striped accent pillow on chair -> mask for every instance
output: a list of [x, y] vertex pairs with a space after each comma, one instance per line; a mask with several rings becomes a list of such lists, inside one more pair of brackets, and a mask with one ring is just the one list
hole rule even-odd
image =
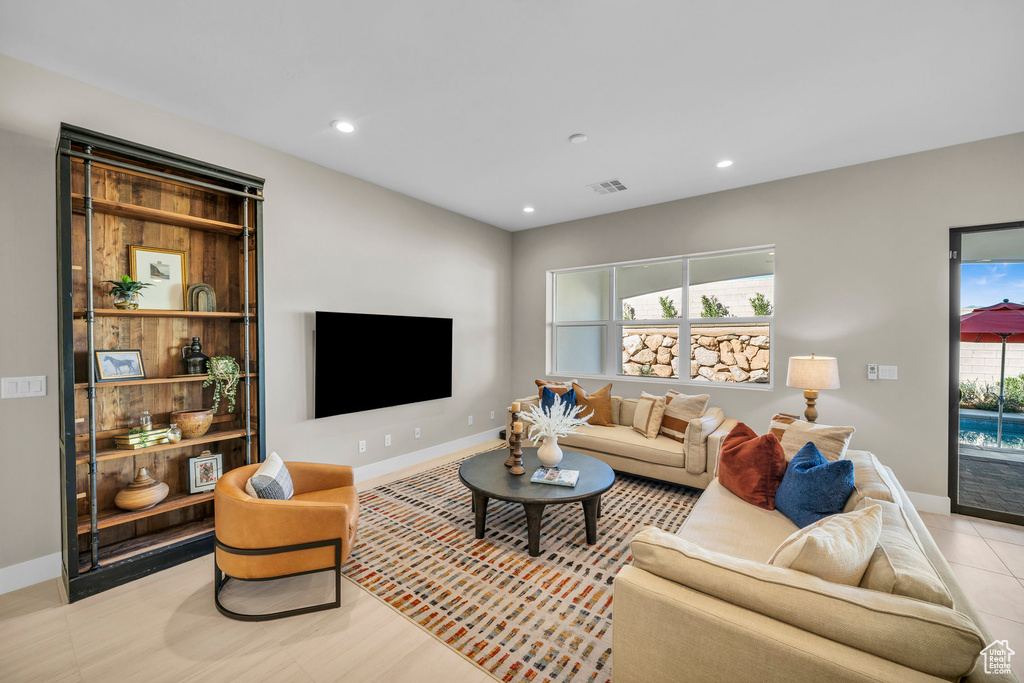
[[710, 398], [708, 394], [696, 395], [687, 395], [672, 391], [666, 393], [666, 405], [661, 424], [660, 433], [682, 443], [685, 439], [686, 432], [690, 421], [703, 415]]

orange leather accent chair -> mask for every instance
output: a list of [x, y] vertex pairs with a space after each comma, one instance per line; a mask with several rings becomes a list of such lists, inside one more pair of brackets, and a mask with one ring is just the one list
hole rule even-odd
[[[223, 615], [242, 620], [266, 620], [337, 607], [341, 604], [341, 566], [348, 557], [355, 541], [359, 504], [351, 467], [316, 463], [286, 462], [295, 492], [290, 500], [271, 500], [252, 498], [245, 490], [246, 483], [259, 468], [259, 464], [240, 467], [222, 475], [215, 486], [215, 603]], [[250, 580], [267, 580], [323, 571], [335, 571], [335, 601], [318, 605], [268, 614], [242, 614], [226, 609], [219, 600], [220, 591], [229, 579]]]

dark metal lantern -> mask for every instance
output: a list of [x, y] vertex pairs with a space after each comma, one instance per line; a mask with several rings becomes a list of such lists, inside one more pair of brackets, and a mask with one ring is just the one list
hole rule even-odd
[[185, 374], [192, 375], [201, 375], [206, 374], [209, 357], [202, 353], [202, 347], [199, 337], [193, 337], [190, 345], [183, 346], [181, 350], [182, 356], [185, 363]]

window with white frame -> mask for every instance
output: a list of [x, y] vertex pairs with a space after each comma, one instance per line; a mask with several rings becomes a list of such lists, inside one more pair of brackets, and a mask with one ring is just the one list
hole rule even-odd
[[551, 372], [560, 375], [607, 377], [631, 376], [654, 380], [771, 385], [771, 343], [774, 307], [774, 247], [760, 247], [752, 249], [616, 264], [552, 272], [553, 298]]

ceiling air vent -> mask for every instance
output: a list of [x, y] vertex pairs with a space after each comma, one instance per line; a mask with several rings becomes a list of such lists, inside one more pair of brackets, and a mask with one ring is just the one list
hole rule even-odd
[[589, 185], [587, 186], [598, 194], [604, 195], [623, 191], [627, 189], [618, 179], [614, 179]]

